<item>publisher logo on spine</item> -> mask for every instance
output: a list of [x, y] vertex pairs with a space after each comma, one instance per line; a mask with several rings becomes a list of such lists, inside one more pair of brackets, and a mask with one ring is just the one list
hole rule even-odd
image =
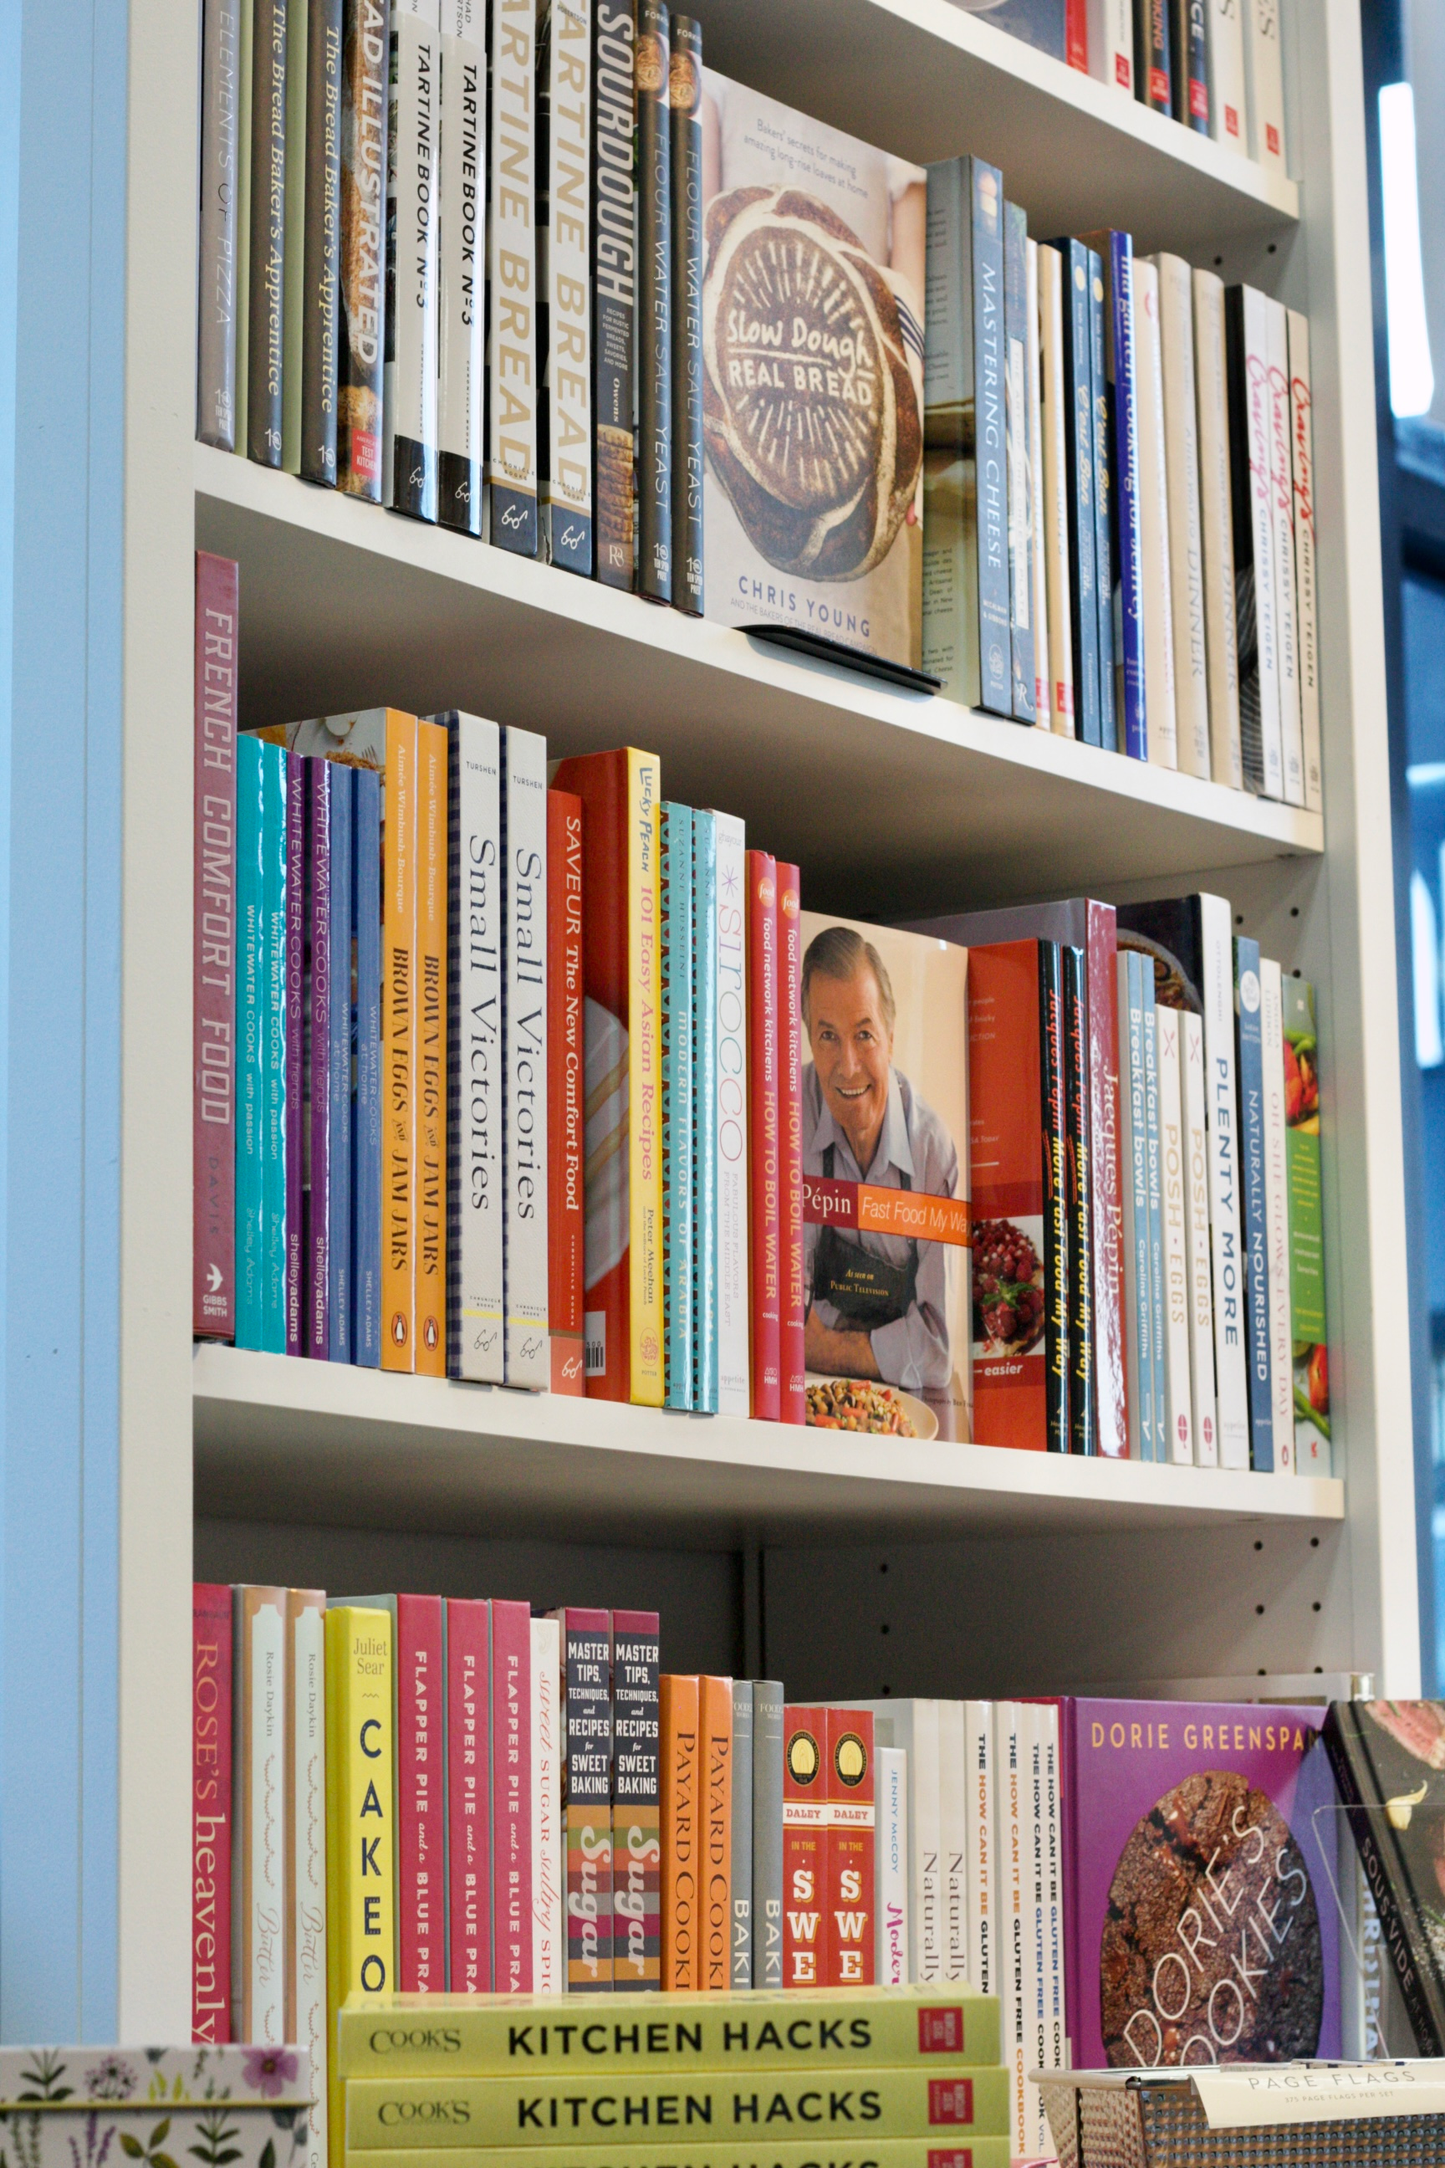
[[962, 2005], [922, 2008], [918, 2014], [918, 2045], [920, 2054], [945, 2053], [962, 2053], [964, 2049], [964, 2028]]
[[947, 2080], [930, 2080], [928, 2087], [928, 2118], [930, 2125], [949, 2124], [967, 2125], [973, 2122], [973, 2081], [969, 2078], [958, 2078]]

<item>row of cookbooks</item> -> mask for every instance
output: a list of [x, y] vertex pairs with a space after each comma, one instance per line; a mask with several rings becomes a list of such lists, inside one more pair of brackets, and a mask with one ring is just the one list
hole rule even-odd
[[657, 757], [629, 748], [550, 763], [540, 735], [456, 712], [428, 720], [384, 709], [235, 733], [236, 567], [201, 557], [197, 652], [194, 1329], [247, 1347], [485, 1383], [907, 1436], [1290, 1472], [1329, 1466], [1317, 1041], [1312, 988], [1261, 957], [1215, 896], [1115, 908], [1083, 900], [886, 927], [804, 910], [798, 870], [747, 846], [742, 821], [665, 801]]
[[[911, 166], [702, 67], [699, 26], [655, 0], [495, 0], [391, 0], [389, 42], [380, 0], [207, 0], [204, 30], [199, 432], [204, 440], [700, 615], [869, 654], [994, 713], [1301, 805], [1320, 806], [1314, 502], [1306, 319], [1171, 255], [1136, 260], [1126, 232], [1036, 244], [997, 167], [969, 157]], [[1168, 8], [1156, 0], [1146, 17], [1168, 44]]]

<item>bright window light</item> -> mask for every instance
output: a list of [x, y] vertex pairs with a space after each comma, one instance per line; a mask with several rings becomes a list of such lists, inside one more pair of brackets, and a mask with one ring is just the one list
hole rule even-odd
[[1410, 891], [1416, 1058], [1420, 1069], [1439, 1067], [1445, 1058], [1445, 1042], [1442, 1038], [1439, 930], [1433, 897], [1419, 870], [1412, 872]]
[[1434, 387], [1422, 266], [1413, 92], [1409, 82], [1398, 82], [1379, 89], [1379, 109], [1391, 405], [1395, 416], [1408, 417], [1427, 414], [1433, 401]]

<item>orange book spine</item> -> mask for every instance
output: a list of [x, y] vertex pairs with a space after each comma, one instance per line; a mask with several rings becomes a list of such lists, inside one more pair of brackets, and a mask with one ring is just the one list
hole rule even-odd
[[699, 1682], [703, 1801], [701, 1837], [705, 1894], [701, 1977], [698, 1984], [706, 1990], [726, 1991], [730, 1986], [732, 1863], [732, 1761], [733, 1757], [732, 1680], [704, 1675]]
[[446, 1376], [445, 1315], [446, 1264], [447, 826], [447, 733], [443, 725], [427, 721], [418, 723], [416, 1047], [416, 1178], [415, 1368], [419, 1375]]
[[783, 1822], [783, 1944], [785, 1988], [824, 1985], [824, 1973], [820, 1960], [824, 1952], [823, 1919], [827, 1868], [826, 1710], [820, 1706], [786, 1706], [784, 1712]]
[[825, 1986], [872, 1986], [875, 1981], [875, 1786], [874, 1717], [871, 1712], [829, 1708], [826, 1728], [828, 1807], [826, 1874]]
[[663, 1844], [662, 1946], [662, 1987], [667, 1991], [696, 1990], [701, 1986], [698, 1890], [699, 1854], [699, 1679], [694, 1676], [663, 1675], [660, 1679], [661, 1813]]
[[415, 718], [390, 710], [387, 716], [383, 855], [382, 1112], [382, 1296], [384, 1327], [381, 1368], [409, 1373], [415, 1366], [415, 1244], [416, 1226], [415, 1139], [417, 900], [416, 870], [418, 725]]

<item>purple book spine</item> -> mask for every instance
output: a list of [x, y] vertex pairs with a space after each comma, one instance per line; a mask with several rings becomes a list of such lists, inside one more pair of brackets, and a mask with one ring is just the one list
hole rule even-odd
[[304, 1084], [305, 1069], [307, 860], [306, 856], [307, 800], [309, 760], [293, 758], [287, 762], [287, 864], [294, 871], [287, 887], [285, 981], [286, 1016], [285, 1073], [285, 1175], [286, 1353], [300, 1356], [305, 1350], [305, 1252], [303, 1206]]
[[306, 1034], [307, 1202], [307, 1354], [322, 1361], [329, 1358], [328, 1330], [330, 1257], [329, 1243], [330, 1096], [329, 1081], [331, 950], [331, 814], [333, 767], [329, 760], [315, 759], [305, 763], [310, 771], [308, 801], [307, 922], [309, 965], [307, 976], [308, 1021]]

